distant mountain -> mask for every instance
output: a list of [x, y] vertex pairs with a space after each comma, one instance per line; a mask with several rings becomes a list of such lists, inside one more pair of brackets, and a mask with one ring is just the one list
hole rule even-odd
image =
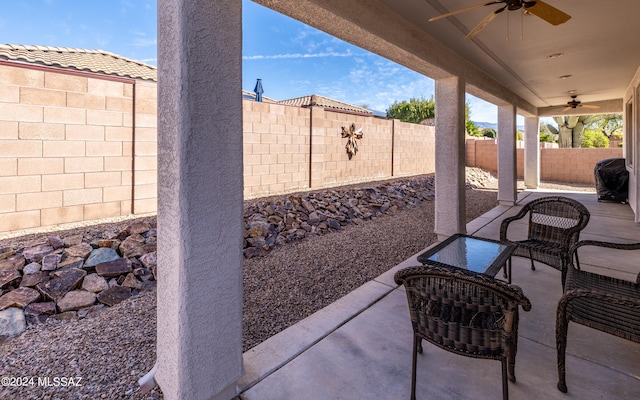
[[[492, 128], [497, 131], [497, 123], [482, 122], [472, 121], [474, 123], [480, 128]], [[522, 125], [518, 125], [517, 128], [517, 130], [524, 131], [524, 126]]]

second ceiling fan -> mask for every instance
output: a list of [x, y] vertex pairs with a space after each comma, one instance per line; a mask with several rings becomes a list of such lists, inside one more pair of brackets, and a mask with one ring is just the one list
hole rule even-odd
[[540, 0], [531, 1], [515, 0], [497, 0], [495, 1], [485, 2], [457, 10], [429, 19], [430, 22], [449, 17], [460, 13], [487, 6], [501, 4], [505, 4], [498, 9], [492, 12], [471, 30], [464, 38], [470, 39], [475, 36], [483, 30], [497, 15], [505, 10], [513, 11], [522, 9], [525, 12], [535, 15], [540, 18], [553, 25], [558, 25], [566, 22], [572, 17], [556, 8]]

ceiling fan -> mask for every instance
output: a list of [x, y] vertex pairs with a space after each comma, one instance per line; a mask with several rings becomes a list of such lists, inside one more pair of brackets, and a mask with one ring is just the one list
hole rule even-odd
[[562, 111], [567, 111], [571, 109], [575, 109], [578, 107], [583, 107], [587, 108], [598, 109], [599, 107], [600, 106], [581, 104], [581, 102], [577, 100], [577, 95], [572, 95], [571, 97], [571, 101], [567, 102], [567, 107]]
[[429, 19], [430, 22], [445, 18], [464, 12], [491, 5], [504, 4], [502, 7], [492, 12], [471, 30], [465, 37], [468, 39], [472, 38], [484, 30], [495, 17], [506, 9], [513, 11], [522, 9], [525, 12], [535, 15], [553, 25], [558, 25], [567, 22], [571, 16], [552, 6], [540, 0], [531, 1], [517, 0], [497, 0], [495, 1], [485, 2], [457, 10]]

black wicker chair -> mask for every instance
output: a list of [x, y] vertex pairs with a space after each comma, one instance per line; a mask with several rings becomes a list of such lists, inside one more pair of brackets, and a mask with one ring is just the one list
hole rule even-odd
[[[525, 204], [517, 215], [504, 219], [501, 224], [500, 235], [500, 241], [516, 244], [517, 248], [512, 255], [526, 257], [531, 260], [531, 269], [535, 270], [534, 260], [548, 265], [561, 271], [562, 275], [562, 285], [564, 285], [571, 246], [578, 242], [580, 231], [586, 227], [590, 217], [588, 209], [578, 201], [560, 196], [554, 196], [540, 198]], [[510, 224], [523, 218], [528, 215], [528, 229], [527, 240], [509, 241], [507, 233]], [[511, 259], [509, 259], [506, 266], [505, 274], [511, 283]]]
[[417, 353], [422, 353], [422, 339], [448, 351], [468, 357], [501, 360], [502, 370], [503, 399], [508, 399], [508, 379], [515, 383], [514, 365], [517, 348], [518, 305], [527, 311], [531, 309], [531, 304], [519, 287], [509, 285], [486, 276], [463, 270], [452, 270], [447, 268], [432, 266], [408, 267], [397, 272], [394, 277], [396, 283], [404, 285], [407, 296], [411, 322], [414, 330], [412, 366], [411, 399], [415, 400]]
[[[640, 272], [638, 276], [636, 282], [632, 282], [581, 270], [576, 258], [576, 265], [569, 265], [564, 292], [557, 307], [556, 336], [559, 380], [557, 386], [560, 391], [567, 393], [565, 355], [567, 340], [568, 322], [572, 321], [640, 344]], [[624, 244], [584, 240], [572, 247], [571, 254], [577, 254], [578, 247], [587, 246], [595, 246], [612, 249], [627, 250], [640, 250], [640, 243]], [[616, 252], [611, 252], [614, 257]]]

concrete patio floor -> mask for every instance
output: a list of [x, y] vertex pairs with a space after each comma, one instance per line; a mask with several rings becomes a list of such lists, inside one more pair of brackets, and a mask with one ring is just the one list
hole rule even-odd
[[[405, 293], [393, 281], [393, 274], [404, 266], [419, 265], [414, 256], [329, 306], [244, 353], [246, 374], [240, 382], [241, 400], [319, 399], [408, 399], [410, 393], [412, 333]], [[555, 339], [555, 311], [562, 291], [559, 271], [541, 264], [532, 272], [528, 260], [515, 257], [513, 264], [513, 283], [520, 286], [532, 304], [532, 311], [520, 313], [519, 342], [516, 363], [517, 383], [509, 383], [510, 399], [640, 399], [640, 345], [573, 323], [569, 325], [567, 356], [567, 376], [568, 394], [556, 390], [557, 374]], [[418, 356], [417, 399], [501, 399], [501, 365], [498, 361], [474, 359], [453, 354], [425, 343], [423, 354]], [[640, 242], [640, 225], [633, 223], [633, 214], [629, 206], [610, 202], [598, 202], [595, 193], [575, 192], [554, 192], [581, 201], [591, 211], [591, 220], [580, 238], [616, 242]], [[582, 268], [635, 281], [640, 268], [638, 252], [591, 250], [585, 248], [579, 253]], [[518, 212], [519, 207], [499, 206], [466, 225], [467, 233], [498, 240], [501, 220]], [[525, 191], [520, 193], [518, 203], [522, 204], [539, 197], [550, 195], [550, 191]], [[514, 237], [526, 234], [526, 221], [513, 227]]]

